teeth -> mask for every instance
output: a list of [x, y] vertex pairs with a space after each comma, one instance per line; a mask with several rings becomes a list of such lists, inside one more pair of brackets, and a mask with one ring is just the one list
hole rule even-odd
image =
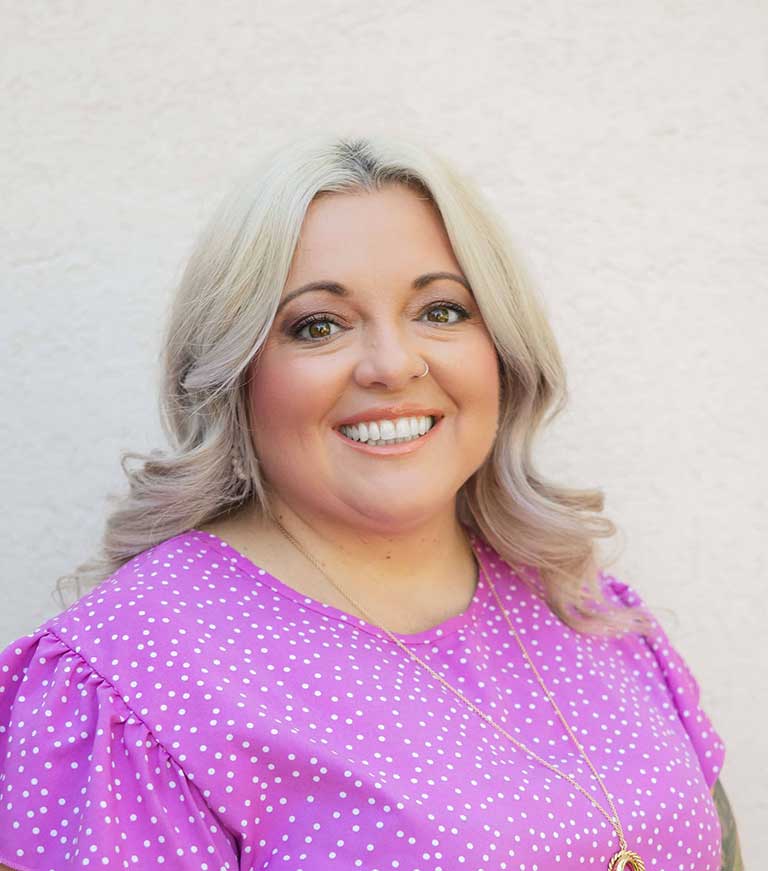
[[[380, 421], [380, 438], [384, 440], [393, 439], [397, 437], [396, 427], [393, 421], [389, 420]], [[403, 437], [407, 434], [403, 433]]]
[[412, 440], [428, 432], [436, 422], [434, 417], [421, 416], [421, 417], [399, 418], [395, 420], [388, 420], [365, 422], [354, 425], [347, 425], [339, 427], [342, 433], [353, 440], [365, 442], [372, 445], [389, 444]]
[[412, 432], [411, 419], [400, 418], [396, 422], [395, 431], [396, 429], [396, 437], [403, 438], [407, 438], [418, 435], [418, 423], [416, 426], [414, 431]]

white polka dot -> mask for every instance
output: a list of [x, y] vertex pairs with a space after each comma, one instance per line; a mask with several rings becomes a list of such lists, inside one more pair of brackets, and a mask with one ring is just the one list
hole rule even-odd
[[[184, 871], [220, 871], [260, 867], [448, 870], [484, 867], [538, 871], [556, 865], [604, 867], [618, 847], [615, 833], [601, 812], [581, 793], [468, 708], [426, 669], [408, 657], [377, 627], [295, 591], [214, 536], [190, 530], [138, 555], [77, 603], [0, 653], [0, 807], [0, 853], [44, 856], [38, 867], [170, 867]], [[560, 622], [544, 603], [535, 567], [515, 573], [484, 540], [473, 535], [473, 546], [537, 667], [615, 800], [630, 847], [642, 855], [647, 869], [718, 870], [719, 826], [709, 789], [723, 763], [724, 744], [700, 707], [698, 684], [658, 624], [649, 640], [633, 634], [609, 639], [577, 633]], [[467, 610], [429, 630], [399, 639], [512, 735], [579, 782], [603, 806], [606, 798], [565, 730], [506, 624], [483, 572]], [[600, 577], [608, 600], [628, 608], [645, 607], [637, 593], [607, 574]]]

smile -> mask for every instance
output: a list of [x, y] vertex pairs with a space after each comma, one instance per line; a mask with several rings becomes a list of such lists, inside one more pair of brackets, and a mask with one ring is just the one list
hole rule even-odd
[[343, 425], [338, 428], [344, 435], [352, 440], [378, 446], [409, 441], [419, 438], [427, 433], [434, 425], [437, 419], [433, 416], [405, 417], [358, 423], [354, 425]]
[[[348, 446], [365, 453], [385, 456], [411, 453], [432, 440], [436, 432], [440, 431], [443, 418], [424, 417], [422, 418], [400, 418], [395, 421], [381, 421], [370, 424], [359, 424], [352, 426], [343, 426], [333, 430]], [[365, 427], [362, 434], [366, 436], [365, 440], [361, 440], [361, 427]], [[394, 437], [381, 439], [381, 435]], [[372, 440], [371, 435], [380, 437]]]

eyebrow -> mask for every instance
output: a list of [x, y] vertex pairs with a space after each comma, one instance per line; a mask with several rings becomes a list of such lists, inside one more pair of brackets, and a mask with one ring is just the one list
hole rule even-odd
[[[331, 293], [341, 297], [348, 297], [351, 293], [344, 285], [331, 281], [320, 280], [311, 282], [289, 292], [280, 302], [277, 309], [277, 313], [289, 302], [303, 293], [323, 291]], [[418, 290], [437, 280], [453, 280], [463, 285], [472, 296], [472, 290], [467, 280], [459, 274], [443, 271], [425, 273], [417, 278], [412, 282], [412, 290]]]

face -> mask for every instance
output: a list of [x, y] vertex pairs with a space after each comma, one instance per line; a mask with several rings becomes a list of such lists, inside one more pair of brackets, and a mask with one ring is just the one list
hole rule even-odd
[[[250, 374], [249, 397], [253, 444], [268, 488], [302, 519], [344, 524], [388, 535], [441, 516], [454, 516], [456, 493], [491, 451], [497, 427], [500, 386], [496, 351], [435, 208], [411, 189], [394, 184], [376, 193], [328, 194], [317, 197], [309, 207], [275, 321]], [[439, 421], [432, 430], [415, 441], [377, 448], [345, 437], [338, 426], [362, 414], [365, 421], [430, 415]], [[293, 292], [309, 283], [330, 283], [335, 289], [308, 290], [293, 297]], [[421, 278], [432, 273], [449, 273], [457, 277]], [[427, 377], [417, 378], [428, 363]]]

